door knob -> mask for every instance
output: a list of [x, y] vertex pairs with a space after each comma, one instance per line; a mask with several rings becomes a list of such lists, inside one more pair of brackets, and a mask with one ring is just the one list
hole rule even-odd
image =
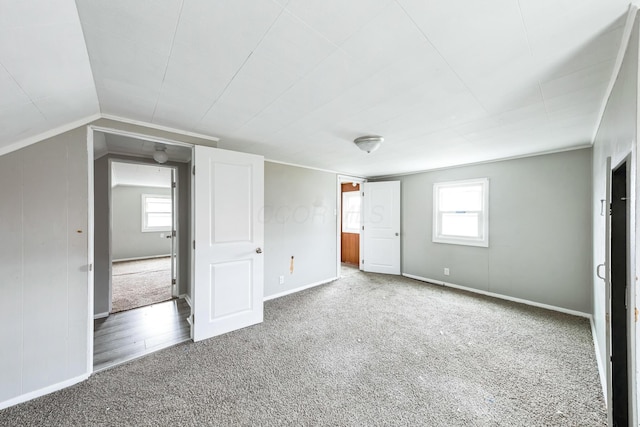
[[261, 248], [259, 246], [256, 250], [256, 253], [261, 254], [263, 252]]
[[395, 236], [399, 236], [399, 233], [397, 232], [396, 231]]

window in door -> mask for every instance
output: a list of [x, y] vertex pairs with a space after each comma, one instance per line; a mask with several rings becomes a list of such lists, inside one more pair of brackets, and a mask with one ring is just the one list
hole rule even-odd
[[488, 247], [488, 220], [489, 216], [488, 201], [489, 182], [487, 178], [469, 180], [435, 183], [433, 189], [434, 206], [433, 219], [433, 242], [440, 243]]

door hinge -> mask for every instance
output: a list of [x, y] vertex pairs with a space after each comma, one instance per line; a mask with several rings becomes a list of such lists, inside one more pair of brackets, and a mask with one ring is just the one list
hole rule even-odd
[[361, 263], [364, 264], [364, 259], [362, 259]]
[[177, 184], [176, 186], [176, 182], [172, 182], [172, 188], [176, 188]]
[[176, 230], [172, 230], [172, 237], [176, 237]]
[[195, 251], [196, 245], [195, 240], [193, 240], [193, 248]]
[[195, 171], [195, 164], [192, 168], [192, 173], [194, 176], [196, 172]]
[[364, 197], [364, 191], [361, 193], [362, 197]]
[[177, 284], [177, 280], [175, 279], [176, 278], [172, 279], [172, 285], [176, 285]]
[[364, 226], [362, 226], [362, 230], [364, 230]]
[[[89, 270], [90, 272], [93, 271], [93, 264], [89, 264]], [[636, 315], [636, 319], [637, 321], [637, 317]]]

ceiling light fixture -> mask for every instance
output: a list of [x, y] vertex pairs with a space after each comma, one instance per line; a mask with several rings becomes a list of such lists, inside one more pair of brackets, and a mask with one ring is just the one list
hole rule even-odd
[[166, 147], [164, 146], [159, 145], [154, 149], [156, 150], [153, 155], [154, 160], [159, 163], [162, 164], [167, 162], [168, 160], [168, 156], [166, 152]]
[[354, 140], [355, 145], [363, 151], [370, 153], [378, 149], [380, 145], [384, 140], [382, 136], [369, 135], [367, 136], [363, 136], [359, 137]]

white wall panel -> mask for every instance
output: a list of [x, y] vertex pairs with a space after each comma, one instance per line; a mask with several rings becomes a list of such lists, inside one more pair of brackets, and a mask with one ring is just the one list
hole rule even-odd
[[4, 181], [12, 184], [0, 187], [0, 196], [3, 201], [1, 210], [0, 233], [11, 241], [11, 254], [2, 252], [1, 270], [13, 266], [11, 270], [3, 271], [3, 280], [11, 276], [11, 286], [3, 297], [1, 316], [6, 327], [1, 335], [0, 347], [12, 353], [0, 365], [0, 377], [10, 379], [0, 382], [0, 403], [86, 374], [87, 360], [88, 312], [87, 225], [87, 165], [86, 130], [81, 128], [28, 147], [0, 158], [0, 174]]

